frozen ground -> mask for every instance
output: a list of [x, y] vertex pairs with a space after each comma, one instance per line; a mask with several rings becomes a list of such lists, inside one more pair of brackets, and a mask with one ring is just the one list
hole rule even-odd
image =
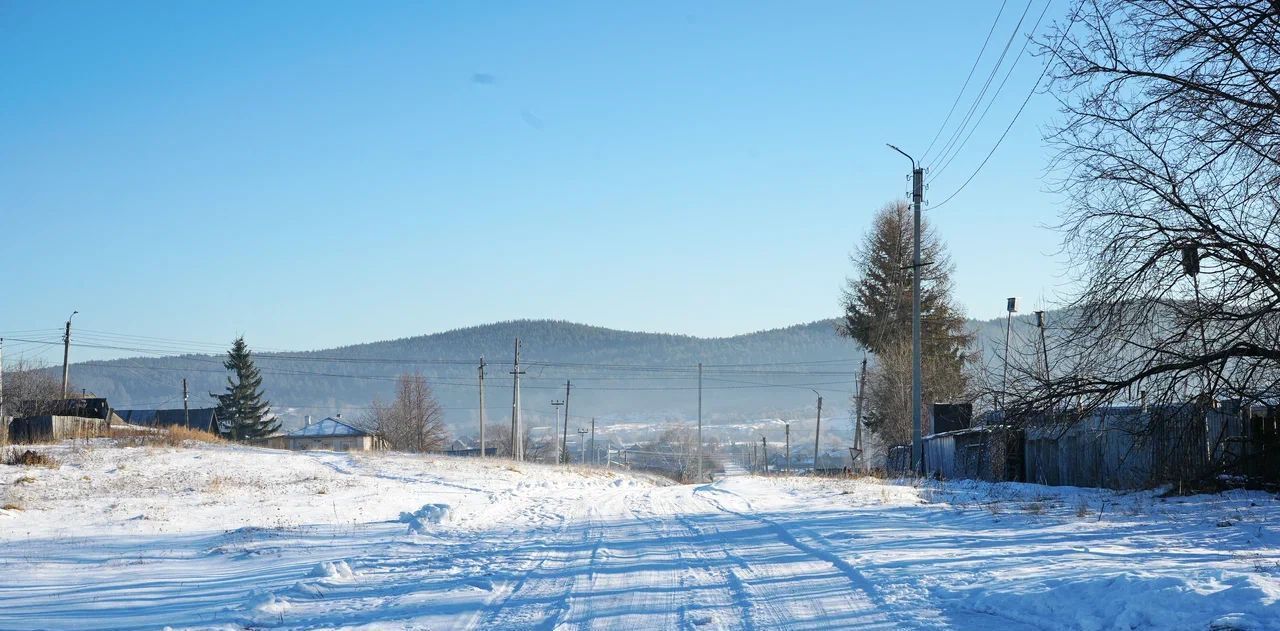
[[46, 447], [63, 463], [57, 469], [0, 466], [0, 503], [19, 507], [0, 511], [0, 629], [299, 628], [416, 629], [936, 629], [1280, 629], [1280, 500], [1253, 491], [1163, 500], [1150, 493], [1123, 494], [1021, 485], [928, 485], [733, 476], [707, 486], [671, 486], [645, 477], [447, 458], [283, 452], [203, 444], [187, 449]]

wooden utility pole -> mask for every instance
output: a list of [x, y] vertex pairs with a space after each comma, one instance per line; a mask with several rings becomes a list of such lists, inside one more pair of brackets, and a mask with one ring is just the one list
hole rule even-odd
[[697, 479], [700, 484], [703, 480], [703, 446], [702, 423], [702, 362], [698, 363], [698, 402], [697, 419], [698, 423], [697, 432], [697, 439], [698, 443], [697, 454], [698, 461], [697, 468]]
[[593, 464], [598, 464], [598, 454], [595, 441], [595, 417], [592, 416], [590, 430], [590, 445], [592, 456], [591, 460]]
[[865, 357], [862, 361], [857, 392], [855, 419], [854, 450], [858, 461], [853, 463], [855, 469], [861, 468], [865, 469], [866, 459], [863, 454], [864, 450], [862, 428], [863, 418], [862, 414], [863, 408], [867, 361]]
[[785, 444], [786, 470], [787, 474], [792, 474], [790, 440], [790, 423], [785, 423]]
[[1039, 328], [1045, 380], [1047, 385], [1051, 378], [1047, 348], [1046, 329], [1047, 325], [1046, 320], [1046, 312], [1042, 310], [1035, 311], [1038, 329]]
[[511, 450], [513, 459], [517, 461], [524, 461], [524, 446], [520, 405], [520, 375], [525, 374], [520, 368], [519, 364], [520, 350], [520, 340], [516, 337], [514, 350], [513, 371], [511, 371], [513, 378], [512, 432], [512, 446]]
[[[569, 399], [571, 387], [571, 382], [566, 379], [564, 405], [565, 409], [564, 428], [562, 438], [562, 453], [564, 457], [564, 462], [567, 464], [570, 460], [567, 444], [567, 428], [569, 421]], [[554, 440], [554, 433], [551, 438]]]
[[[823, 398], [819, 393], [817, 396], [817, 413], [815, 431], [813, 470], [816, 476], [819, 468], [818, 464], [820, 435], [821, 427], [821, 415]], [[817, 394], [816, 390], [813, 391]]]
[[184, 422], [187, 428], [191, 427], [189, 412], [189, 397], [187, 379], [183, 377], [182, 381], [184, 414]]
[[71, 336], [71, 323], [72, 319], [79, 311], [74, 311], [68, 318], [65, 324], [64, 340], [64, 357], [62, 375], [62, 399], [68, 398], [69, 378], [69, 352]]
[[486, 428], [485, 430], [486, 418], [484, 388], [485, 370], [486, 364], [482, 355], [478, 368], [479, 419], [479, 446], [480, 452], [479, 456], [483, 459], [486, 455]]
[[1006, 305], [1006, 340], [1004, 348], [1003, 367], [1002, 388], [999, 399], [996, 403], [997, 406], [1003, 413], [1004, 409], [1005, 396], [1008, 388], [1008, 369], [1009, 361], [1008, 357], [1011, 340], [1011, 317], [1017, 310], [1019, 300], [1015, 297], [1008, 297]]
[[761, 449], [763, 469], [765, 475], [768, 475], [769, 471], [769, 466], [767, 450], [767, 438], [764, 436], [762, 436], [762, 445]]

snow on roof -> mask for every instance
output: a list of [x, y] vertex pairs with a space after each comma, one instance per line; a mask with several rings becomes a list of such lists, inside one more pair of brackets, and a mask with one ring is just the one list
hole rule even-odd
[[332, 417], [328, 417], [286, 435], [290, 437], [349, 436], [361, 436], [368, 435], [366, 432], [347, 424], [340, 420]]

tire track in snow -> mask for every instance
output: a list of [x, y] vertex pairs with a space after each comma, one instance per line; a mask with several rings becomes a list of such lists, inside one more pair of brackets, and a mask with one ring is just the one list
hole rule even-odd
[[[713, 543], [711, 538], [691, 521], [682, 508], [670, 503], [668, 514], [674, 517], [676, 522], [693, 538], [699, 541], [699, 545], [689, 545], [690, 549], [701, 562], [700, 567], [706, 575], [721, 577], [728, 593], [727, 599], [732, 607], [738, 612], [738, 618], [744, 631], [756, 631], [751, 597], [740, 576], [733, 566], [746, 570], [748, 566], [744, 560], [730, 552], [722, 539]], [[768, 615], [769, 621], [775, 623], [779, 620], [778, 611], [774, 608], [769, 608]], [[715, 549], [719, 554], [720, 559], [712, 559], [708, 552]], [[713, 562], [725, 567], [719, 571], [711, 570]]]
[[[717, 529], [714, 536], [695, 524], [692, 519], [682, 512], [675, 512], [675, 517], [687, 531], [693, 534], [703, 543], [697, 547], [701, 550], [716, 549], [724, 561], [723, 568], [719, 573], [730, 593], [730, 599], [734, 607], [739, 611], [742, 628], [746, 631], [781, 628], [786, 618], [785, 613], [771, 599], [762, 597], [751, 588], [743, 577], [753, 578], [750, 564], [744, 558], [729, 547], [726, 537]], [[689, 498], [694, 498], [691, 492]]]
[[[591, 505], [587, 522], [593, 545], [583, 570], [575, 575], [575, 581], [565, 596], [566, 608], [557, 628], [636, 631], [638, 623], [646, 628], [680, 628], [680, 614], [688, 607], [676, 601], [683, 595], [680, 587], [686, 568], [677, 553], [677, 562], [668, 568], [637, 567], [663, 564], [672, 551], [662, 548], [660, 556], [648, 548], [639, 548], [635, 555], [619, 555], [616, 550], [645, 541], [667, 540], [667, 522], [654, 517], [654, 511], [641, 509], [635, 503], [636, 498], [647, 499], [648, 493], [618, 489], [595, 500]], [[655, 596], [664, 600], [661, 607], [654, 607]]]
[[483, 630], [496, 629], [558, 629], [564, 624], [569, 608], [569, 597], [572, 592], [575, 561], [581, 559], [572, 553], [582, 542], [591, 540], [592, 529], [584, 530], [582, 539], [570, 541], [570, 529], [575, 523], [580, 525], [580, 502], [565, 502], [562, 497], [560, 502], [549, 504], [534, 502], [529, 509], [556, 516], [560, 522], [553, 533], [534, 533], [533, 545], [542, 551], [520, 571], [520, 577], [484, 604], [484, 609], [473, 618], [466, 628]]
[[[308, 452], [303, 453], [309, 456], [316, 462], [344, 475], [358, 475], [412, 484], [428, 484], [456, 489], [470, 493], [486, 496], [492, 500], [496, 499], [497, 495], [490, 491], [481, 488], [445, 481], [442, 477], [425, 474], [409, 476], [401, 475], [393, 475], [374, 470], [370, 470], [351, 455], [342, 456], [335, 454]], [[348, 466], [344, 466], [335, 459], [345, 460]]]
[[[714, 497], [713, 493], [725, 493], [743, 500], [747, 505], [749, 511], [753, 510], [749, 500], [721, 487], [718, 482], [694, 487], [692, 494], [723, 514], [735, 516], [739, 521], [757, 524], [763, 527], [781, 543], [809, 558], [816, 559], [832, 567], [866, 602], [860, 607], [854, 607], [854, 613], [860, 609], [865, 613], [874, 613], [883, 620], [858, 622], [859, 629], [872, 622], [896, 629], [917, 627], [921, 621], [913, 619], [904, 619], [888, 604], [876, 585], [851, 564], [831, 551], [810, 544], [796, 537], [791, 530], [804, 533], [809, 536], [826, 541], [798, 526], [788, 527], [753, 512], [744, 512], [732, 509]], [[814, 600], [808, 604], [821, 607], [821, 603]], [[744, 566], [750, 570], [753, 566], [744, 560]], [[866, 605], [873, 607], [873, 611], [866, 611]], [[755, 597], [752, 602], [760, 601], [761, 597]]]

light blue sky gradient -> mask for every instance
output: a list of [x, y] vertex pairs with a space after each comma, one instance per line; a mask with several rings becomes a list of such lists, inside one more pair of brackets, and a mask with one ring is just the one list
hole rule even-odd
[[[921, 154], [939, 127], [1000, 5], [994, 2], [860, 3], [834, 2], [437, 3], [9, 2], [0, 5], [0, 203], [5, 281], [0, 293], [0, 332], [56, 327], [76, 308], [78, 326], [133, 334], [223, 342], [242, 332], [258, 347], [307, 349], [412, 335], [507, 319], [555, 318], [626, 329], [723, 336], [835, 316], [850, 254], [876, 208], [905, 194], [908, 165], [885, 141]], [[1055, 257], [1055, 197], [1042, 191], [1048, 157], [1038, 129], [1054, 116], [1053, 99], [1037, 94], [997, 154], [958, 199], [930, 215], [954, 255], [956, 294], [971, 317], [997, 317], [1006, 296], [1049, 297], [1062, 281]], [[1042, 70], [1041, 59], [1025, 57], [969, 145], [928, 191], [935, 202], [956, 188], [984, 156]], [[982, 80], [1025, 4], [1010, 1], [974, 82]], [[1062, 0], [1049, 7], [1045, 23], [1065, 18]], [[1027, 32], [1043, 4], [1035, 2], [1021, 31]]]

